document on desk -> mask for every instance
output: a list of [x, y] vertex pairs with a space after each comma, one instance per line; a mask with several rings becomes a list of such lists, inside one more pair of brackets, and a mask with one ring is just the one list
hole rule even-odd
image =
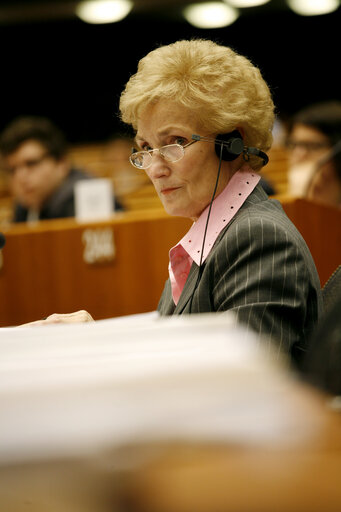
[[236, 324], [233, 316], [227, 313], [162, 317], [154, 313], [130, 316], [84, 324], [70, 324], [0, 329], [0, 462], [21, 461], [53, 457], [87, 455], [102, 449], [140, 442], [181, 440], [261, 443], [296, 442], [316, 427], [313, 422], [308, 425], [294, 414], [292, 401], [286, 398], [287, 391], [294, 385], [288, 375], [285, 360], [279, 358], [253, 333]]

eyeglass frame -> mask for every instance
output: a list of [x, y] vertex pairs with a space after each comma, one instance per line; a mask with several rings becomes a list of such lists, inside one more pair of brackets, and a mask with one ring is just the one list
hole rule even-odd
[[314, 152], [322, 151], [324, 149], [330, 148], [330, 143], [326, 141], [327, 142], [321, 141], [301, 141], [292, 139], [289, 137], [285, 142], [285, 146], [289, 151], [293, 151], [297, 148], [302, 148], [309, 153]]
[[[132, 153], [129, 158], [130, 163], [136, 168], [140, 170], [144, 170], [149, 168], [152, 164], [152, 154], [156, 151], [158, 151], [162, 158], [167, 161], [174, 163], [180, 161], [185, 155], [185, 148], [186, 148], [198, 141], [199, 140], [191, 140], [191, 141], [184, 145], [178, 144], [171, 144], [163, 146], [159, 148], [157, 148], [149, 150], [135, 151], [133, 149]], [[167, 159], [162, 153], [162, 152], [165, 148], [174, 147], [180, 147], [182, 151], [182, 155], [178, 159], [174, 160]], [[151, 158], [150, 157], [150, 162], [147, 166], [141, 167], [138, 166], [133, 163], [132, 159], [133, 155], [137, 155], [139, 154], [148, 154]]]
[[19, 168], [24, 167], [28, 169], [30, 170], [28, 171], [34, 170], [38, 167], [39, 167], [41, 163], [45, 160], [49, 158], [53, 158], [53, 157], [49, 151], [46, 151], [39, 157], [27, 159], [23, 163], [19, 165], [14, 167], [10, 167], [6, 169], [8, 173], [8, 174], [13, 175], [16, 173]]

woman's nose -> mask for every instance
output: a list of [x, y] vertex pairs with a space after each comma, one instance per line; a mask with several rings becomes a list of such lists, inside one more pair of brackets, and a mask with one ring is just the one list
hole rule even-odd
[[149, 168], [146, 169], [148, 175], [150, 179], [157, 179], [162, 177], [167, 176], [170, 174], [170, 169], [167, 161], [161, 156], [159, 152], [155, 152], [153, 156], [152, 162]]

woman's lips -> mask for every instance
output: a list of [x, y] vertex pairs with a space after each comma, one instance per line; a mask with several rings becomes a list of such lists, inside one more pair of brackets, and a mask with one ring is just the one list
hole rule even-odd
[[165, 188], [161, 190], [161, 193], [165, 195], [172, 193], [174, 191], [179, 189], [181, 187], [168, 187], [170, 188]]

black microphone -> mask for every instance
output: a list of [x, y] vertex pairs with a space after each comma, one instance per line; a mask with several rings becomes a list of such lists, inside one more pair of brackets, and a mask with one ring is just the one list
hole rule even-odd
[[269, 159], [268, 155], [264, 152], [257, 148], [251, 147], [246, 147], [246, 155], [248, 155], [252, 154], [256, 156], [257, 156], [263, 160], [263, 166], [264, 166], [268, 163]]
[[3, 233], [0, 232], [0, 250], [5, 246], [6, 240], [6, 239]]

